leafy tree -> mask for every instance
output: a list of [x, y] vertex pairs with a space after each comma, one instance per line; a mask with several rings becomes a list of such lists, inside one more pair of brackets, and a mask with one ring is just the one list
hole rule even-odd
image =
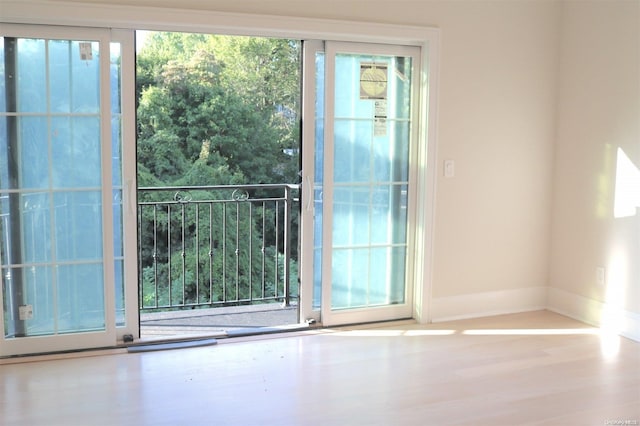
[[[263, 113], [264, 118], [277, 133], [277, 139], [280, 149], [298, 149], [300, 136], [299, 116], [301, 75], [299, 66], [301, 51], [300, 43], [292, 40], [245, 37], [213, 36], [209, 41], [215, 56], [221, 62], [220, 78], [223, 85], [230, 88]], [[282, 175], [287, 182], [296, 182], [299, 165], [296, 157], [280, 163]]]
[[[216, 48], [228, 62], [220, 62], [212, 48], [226, 40], [235, 39], [188, 34], [157, 33], [152, 38], [149, 55], [144, 49], [139, 56], [140, 94], [138, 111], [139, 131], [139, 161], [160, 179], [166, 181], [184, 175], [189, 167], [200, 157], [204, 143], [210, 149], [208, 163], [214, 167], [226, 163], [232, 173], [242, 172], [248, 183], [273, 183], [296, 181], [297, 164], [283, 150], [297, 147], [298, 138], [296, 121], [298, 105], [297, 98], [275, 82], [283, 66], [281, 58], [274, 62], [277, 66], [259, 66], [265, 61], [258, 56], [254, 57], [247, 49], [237, 49], [237, 43], [226, 42], [231, 48]], [[277, 45], [283, 45], [281, 40], [258, 39]], [[240, 38], [250, 47], [255, 47], [250, 38]], [[262, 51], [252, 53], [266, 55], [263, 45]], [[297, 68], [297, 64], [289, 62], [289, 67]], [[274, 94], [267, 103], [270, 90]], [[254, 63], [248, 64], [247, 56]], [[285, 86], [293, 86], [290, 80]], [[250, 67], [258, 71], [249, 72]], [[162, 63], [168, 57], [174, 58]], [[279, 50], [274, 47], [269, 52]], [[230, 77], [237, 72], [236, 78]], [[157, 165], [150, 164], [159, 161]]]

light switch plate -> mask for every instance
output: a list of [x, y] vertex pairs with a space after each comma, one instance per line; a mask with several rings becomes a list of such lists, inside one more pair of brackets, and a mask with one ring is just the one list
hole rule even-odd
[[455, 175], [455, 165], [454, 160], [445, 160], [444, 163], [444, 176], [447, 178], [453, 178]]
[[597, 267], [596, 270], [596, 280], [598, 285], [600, 286], [604, 286], [605, 284], [606, 277], [605, 272], [605, 268], [603, 267]]

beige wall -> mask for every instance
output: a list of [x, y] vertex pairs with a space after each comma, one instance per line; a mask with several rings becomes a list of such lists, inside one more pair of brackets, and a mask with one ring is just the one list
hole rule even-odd
[[[543, 286], [547, 285], [547, 253], [549, 241], [549, 218], [554, 121], [558, 33], [556, 5], [548, 2], [529, 3], [501, 2], [450, 7], [435, 22], [442, 30], [442, 50], [438, 146], [439, 168], [445, 158], [455, 160], [456, 178], [443, 178], [441, 170], [437, 182], [433, 298]], [[430, 10], [425, 10], [424, 17], [430, 16]], [[492, 311], [492, 306], [484, 306], [485, 310]]]
[[[165, 6], [233, 12], [321, 18], [436, 27], [441, 28], [441, 51], [438, 120], [438, 166], [432, 295], [436, 316], [466, 316], [546, 307], [549, 284], [563, 296], [572, 295], [605, 302], [605, 290], [594, 283], [596, 266], [605, 266], [610, 275], [616, 262], [628, 264], [624, 272], [616, 274], [625, 295], [624, 309], [639, 313], [640, 288], [638, 268], [640, 260], [638, 215], [617, 220], [612, 217], [616, 149], [621, 146], [638, 167], [639, 163], [638, 98], [638, 1], [583, 2], [537, 1], [287, 0], [84, 0], [96, 3]], [[455, 159], [456, 177], [449, 179], [442, 178], [442, 160]], [[577, 315], [559, 304], [556, 308]]]
[[[551, 198], [551, 177], [555, 119], [559, 5], [553, 2], [403, 1], [249, 1], [245, 0], [198, 2], [180, 2], [181, 7], [196, 8], [199, 3], [207, 3], [207, 8], [228, 12], [240, 12], [428, 26], [441, 28], [441, 50], [438, 122], [438, 168], [444, 158], [456, 160], [456, 178], [444, 179], [438, 171], [433, 294], [434, 298], [534, 287], [546, 287], [548, 280], [548, 259]], [[169, 4], [160, 0], [137, 0], [137, 4]]]
[[[640, 70], [640, 1], [622, 2], [578, 2], [564, 4], [563, 15], [557, 136], [556, 144], [550, 281], [552, 293], [558, 296], [576, 295], [592, 301], [610, 304], [609, 308], [640, 314], [640, 212], [637, 208], [621, 217], [616, 217], [615, 207], [626, 195], [628, 203], [640, 205]], [[635, 195], [621, 189], [622, 177], [617, 165], [619, 147], [631, 161], [635, 170]], [[606, 285], [598, 284], [596, 267], [605, 267]], [[584, 316], [597, 318], [604, 307], [591, 303], [596, 312], [584, 312]], [[560, 306], [562, 301], [550, 300]]]
[[[438, 166], [433, 283], [432, 294], [435, 299], [471, 294], [547, 286], [553, 148], [555, 129], [557, 62], [559, 42], [559, 5], [553, 2], [403, 1], [366, 1], [231, 2], [214, 6], [225, 11], [262, 13], [428, 26], [441, 28], [441, 50], [438, 122]], [[443, 159], [455, 159], [456, 177], [448, 180], [441, 176]], [[491, 306], [481, 306], [476, 312], [495, 311]], [[456, 315], [446, 309], [438, 312], [436, 316]]]

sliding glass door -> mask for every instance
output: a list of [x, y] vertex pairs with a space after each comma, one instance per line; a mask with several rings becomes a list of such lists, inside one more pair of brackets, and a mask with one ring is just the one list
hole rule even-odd
[[419, 72], [419, 48], [328, 42], [306, 54], [315, 58], [315, 103], [306, 105], [314, 112], [314, 162], [308, 161], [304, 179], [313, 183], [313, 205], [306, 203], [315, 226], [306, 228], [314, 243], [314, 307], [320, 308], [322, 324], [329, 325], [412, 317], [411, 228], [414, 206], [415, 171], [411, 166], [414, 153], [417, 76]]
[[122, 172], [120, 80], [121, 45], [110, 42], [110, 32], [106, 30], [81, 30], [47, 29], [5, 26], [0, 39], [0, 230], [2, 245], [0, 249], [2, 330], [0, 355], [42, 352], [113, 345], [116, 341], [116, 325], [126, 325], [124, 295], [124, 189]]

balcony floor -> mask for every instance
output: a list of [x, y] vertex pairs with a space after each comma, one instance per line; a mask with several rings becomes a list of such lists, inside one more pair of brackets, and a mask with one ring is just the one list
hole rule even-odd
[[290, 326], [298, 323], [298, 307], [294, 305], [285, 308], [279, 303], [268, 304], [200, 309], [193, 309], [177, 311], [149, 313], [142, 313], [140, 319], [140, 326], [141, 340], [147, 340], [185, 338], [201, 336], [223, 336], [229, 333], [242, 331], [259, 333], [261, 329], [283, 326]]

